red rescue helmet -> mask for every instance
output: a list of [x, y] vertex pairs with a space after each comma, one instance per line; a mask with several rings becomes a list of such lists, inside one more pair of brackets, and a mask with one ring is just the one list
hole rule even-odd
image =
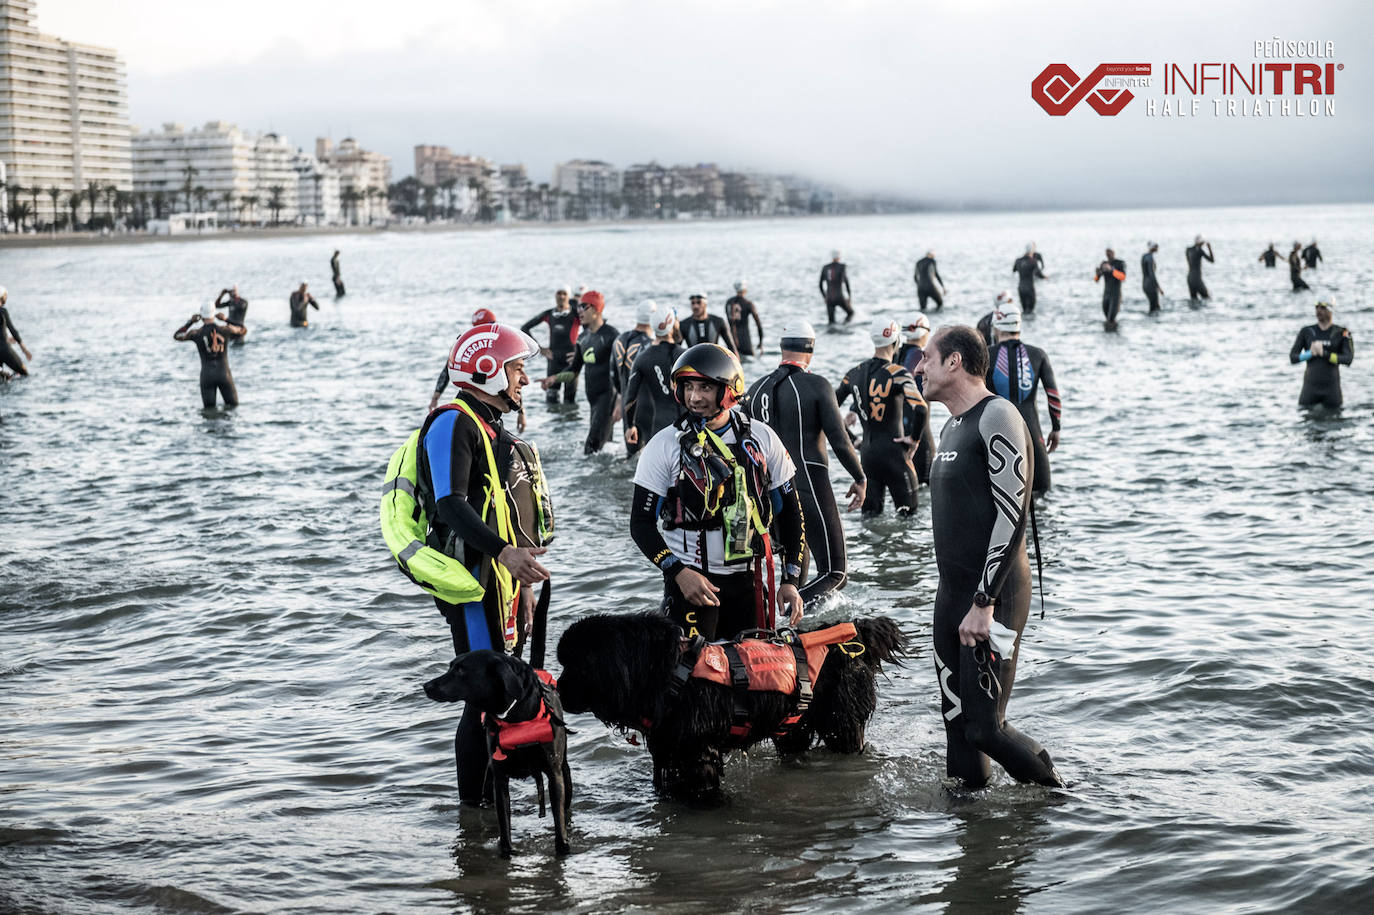
[[492, 311], [486, 308], [479, 308], [473, 313], [471, 323], [474, 326], [481, 324], [493, 324], [497, 322], [497, 317]]
[[605, 305], [604, 297], [599, 291], [591, 290], [582, 294], [579, 301], [579, 309], [587, 307], [591, 307], [595, 309], [598, 315], [603, 314]]
[[737, 357], [728, 349], [716, 343], [699, 343], [687, 349], [675, 362], [671, 375], [675, 399], [683, 406], [687, 407], [684, 384], [687, 379], [696, 378], [716, 383], [720, 386], [717, 398], [718, 413], [734, 406], [745, 393], [744, 373]]
[[484, 392], [491, 395], [500, 395], [508, 385], [504, 367], [511, 361], [532, 357], [539, 352], [539, 347], [532, 337], [517, 328], [497, 323], [478, 324], [464, 332], [456, 341], [451, 351], [447, 365], [452, 382], [457, 386]]

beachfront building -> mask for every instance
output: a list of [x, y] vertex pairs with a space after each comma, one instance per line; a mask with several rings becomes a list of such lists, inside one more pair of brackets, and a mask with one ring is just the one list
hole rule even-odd
[[316, 138], [315, 157], [321, 164], [338, 171], [340, 183], [340, 197], [346, 222], [350, 224], [370, 224], [387, 221], [388, 215], [387, 195], [391, 176], [391, 164], [388, 155], [362, 149], [352, 137], [343, 139], [336, 147], [329, 138]]
[[[428, 144], [415, 146], [415, 175], [420, 184], [446, 196], [446, 209], [467, 220], [495, 218], [496, 211], [506, 209], [508, 166], [499, 167], [493, 162], [483, 157], [466, 154], [455, 154], [446, 146]], [[518, 166], [519, 170], [523, 175], [523, 166]]]
[[314, 155], [298, 149], [292, 160], [292, 168], [296, 175], [299, 222], [305, 225], [344, 225], [341, 196], [341, 176], [337, 169], [322, 164]]
[[550, 188], [564, 201], [562, 213], [565, 218], [598, 220], [620, 218], [623, 207], [623, 179], [621, 171], [604, 161], [575, 159], [555, 165]]
[[[49, 224], [73, 211], [82, 222], [114, 214], [116, 192], [126, 195], [133, 188], [124, 64], [114, 50], [72, 42], [39, 33], [34, 25], [34, 0], [0, 0], [0, 155], [12, 207], [25, 209], [21, 222], [29, 226]], [[73, 191], [80, 191], [74, 207], [71, 202]]]

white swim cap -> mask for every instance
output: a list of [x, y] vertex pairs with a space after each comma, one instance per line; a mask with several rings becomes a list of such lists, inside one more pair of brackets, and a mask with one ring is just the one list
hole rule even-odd
[[203, 320], [210, 320], [215, 316], [214, 305], [207, 303], [200, 306], [200, 315]]
[[929, 332], [931, 328], [928, 318], [923, 312], [917, 312], [906, 321], [903, 327], [904, 332], [911, 336], [918, 336], [923, 332]]
[[842, 254], [841, 249], [832, 249], [831, 254], [832, 260], [841, 258]]
[[556, 294], [561, 293], [571, 295], [571, 290], [569, 286], [563, 285], [556, 290]]
[[787, 318], [782, 324], [779, 337], [780, 341], [797, 340], [813, 340], [817, 337], [813, 326], [807, 321], [795, 318]]
[[1035, 253], [1035, 246], [1034, 242], [1026, 244], [1025, 252], [1027, 255]]
[[1021, 329], [1022, 311], [1020, 305], [1013, 301], [1002, 301], [1000, 297], [993, 314], [993, 326], [998, 330], [1009, 333], [1019, 333]]
[[747, 282], [742, 279], [736, 281], [733, 285], [734, 290], [738, 293], [744, 291], [747, 287]]
[[653, 324], [658, 316], [659, 308], [656, 302], [651, 299], [644, 299], [637, 304], [636, 311], [636, 324]]
[[1200, 234], [1195, 236], [1194, 244], [1203, 244], [1203, 238]]
[[579, 298], [584, 294], [589, 291], [589, 287], [585, 285], [579, 285], [577, 292]]
[[1324, 308], [1330, 311], [1334, 312], [1334, 301], [1332, 297], [1328, 296], [1317, 301], [1314, 307], [1317, 308]]
[[896, 344], [902, 344], [902, 332], [901, 327], [896, 320], [889, 318], [876, 318], [870, 326], [870, 336], [876, 348]]
[[676, 313], [674, 308], [669, 305], [659, 306], [656, 316], [657, 320], [654, 327], [655, 336], [661, 338], [670, 337], [673, 333], [676, 322]]
[[7, 288], [3, 286], [0, 286], [0, 299], [3, 299], [7, 297]]

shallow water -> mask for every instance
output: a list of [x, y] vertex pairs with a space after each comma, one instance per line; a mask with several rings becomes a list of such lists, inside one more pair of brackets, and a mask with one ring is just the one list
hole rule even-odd
[[[1286, 355], [1318, 292], [1337, 298], [1337, 321], [1368, 340], [1374, 207], [1345, 207], [924, 216], [279, 239], [0, 251], [13, 320], [35, 355], [33, 377], [0, 386], [0, 628], [0, 910], [35, 911], [845, 911], [1318, 910], [1374, 902], [1369, 811], [1374, 788], [1369, 570], [1373, 559], [1371, 389], [1362, 357], [1343, 372], [1347, 408], [1334, 417], [1295, 408], [1301, 372]], [[952, 795], [943, 785], [943, 739], [927, 638], [936, 581], [926, 495], [915, 522], [848, 520], [853, 582], [823, 618], [886, 612], [914, 636], [915, 655], [883, 681], [867, 753], [783, 762], [768, 748], [730, 761], [726, 809], [698, 812], [652, 796], [648, 755], [584, 715], [573, 720], [574, 856], [558, 861], [528, 782], [515, 788], [515, 860], [497, 858], [495, 815], [456, 807], [451, 752], [454, 708], [430, 703], [418, 689], [452, 654], [446, 628], [432, 605], [396, 571], [376, 528], [377, 491], [388, 455], [418, 422], [457, 325], [478, 305], [513, 321], [545, 307], [556, 285], [586, 283], [607, 293], [610, 321], [623, 329], [637, 298], [682, 301], [687, 287], [704, 283], [719, 309], [732, 280], [746, 276], [768, 329], [790, 312], [823, 321], [814, 278], [832, 246], [844, 249], [861, 321], [818, 342], [817, 367], [833, 379], [866, 355], [866, 318], [914, 308], [911, 262], [934, 246], [950, 296], [934, 323], [975, 321], [1013, 280], [1010, 262], [1033, 237], [1049, 273], [1024, 338], [1049, 352], [1063, 393], [1065, 425], [1051, 492], [1038, 506], [1045, 557], [1044, 617], [1033, 611], [1009, 718], [1052, 751], [1071, 786], [1055, 793], [999, 779], [985, 792]], [[627, 537], [630, 466], [619, 451], [583, 458], [586, 404], [550, 412], [540, 401], [528, 411], [554, 490], [561, 531], [548, 558], [555, 577], [551, 640], [583, 612], [651, 607], [658, 578]], [[250, 340], [231, 354], [242, 405], [230, 413], [199, 408], [196, 356], [170, 334], [209, 294], [235, 281], [249, 300]], [[1316, 235], [1326, 256], [1310, 295], [1290, 295], [1286, 271], [1255, 262], [1267, 242]], [[1092, 270], [1110, 241], [1130, 268], [1120, 333], [1104, 336]], [[1214, 242], [1210, 304], [1188, 307], [1182, 250], [1198, 230]], [[1159, 241], [1165, 313], [1146, 317], [1137, 264], [1147, 237]], [[307, 331], [286, 327], [286, 293], [304, 277], [322, 294]], [[327, 298], [329, 253], [339, 246], [349, 297]], [[768, 354], [746, 367], [750, 379], [772, 367]]]

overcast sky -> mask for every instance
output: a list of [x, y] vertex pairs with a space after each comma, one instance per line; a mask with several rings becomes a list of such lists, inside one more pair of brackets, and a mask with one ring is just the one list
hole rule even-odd
[[[713, 161], [726, 167], [800, 172], [857, 188], [897, 192], [935, 203], [1052, 206], [1374, 200], [1371, 17], [1361, 2], [1151, 2], [1120, 11], [1103, 2], [912, 2], [908, 0], [731, 0], [386, 0], [234, 0], [214, 4], [178, 0], [37, 0], [40, 29], [70, 40], [116, 47], [128, 65], [131, 120], [144, 129], [172, 120], [191, 125], [222, 118], [253, 130], [273, 129], [310, 149], [315, 135], [348, 136], [392, 156], [395, 179], [413, 172], [413, 145], [427, 142], [528, 166], [533, 180], [546, 181], [555, 161], [599, 157], [621, 166], [654, 158], [666, 163]], [[1337, 74], [1335, 118], [1230, 119], [1212, 117], [1166, 119], [1145, 117], [1145, 98], [1164, 99], [1159, 73], [1164, 62], [1255, 62], [1254, 41], [1275, 38], [1334, 41]], [[1065, 117], [1049, 118], [1030, 98], [1029, 82], [1048, 64], [1063, 62], [1082, 77], [1102, 62], [1152, 63], [1156, 80], [1116, 117], [1100, 117], [1084, 103]]]

